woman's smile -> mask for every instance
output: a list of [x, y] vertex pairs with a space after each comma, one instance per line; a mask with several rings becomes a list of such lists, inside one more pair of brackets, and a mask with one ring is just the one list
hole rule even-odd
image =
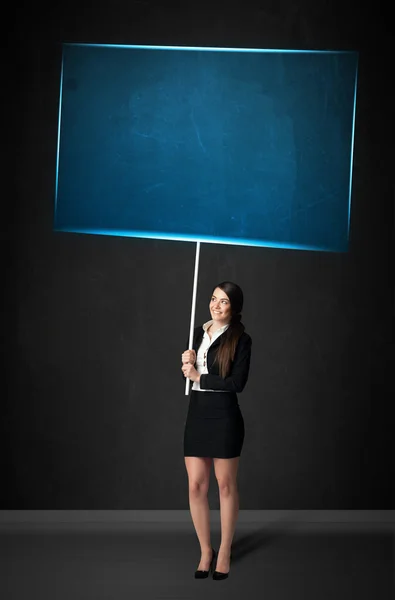
[[226, 293], [221, 290], [220, 288], [216, 288], [211, 299], [209, 308], [211, 313], [212, 318], [221, 326], [229, 322], [231, 318], [231, 305], [230, 300]]

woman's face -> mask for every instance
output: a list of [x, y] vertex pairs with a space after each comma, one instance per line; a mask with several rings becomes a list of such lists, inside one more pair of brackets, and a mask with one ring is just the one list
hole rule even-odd
[[229, 298], [224, 291], [217, 287], [214, 291], [210, 301], [209, 307], [212, 318], [215, 324], [216, 322], [220, 327], [230, 322], [231, 318], [231, 304]]

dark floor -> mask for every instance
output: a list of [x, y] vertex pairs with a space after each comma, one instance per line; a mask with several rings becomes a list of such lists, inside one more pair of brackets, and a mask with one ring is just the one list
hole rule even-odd
[[[319, 524], [305, 528], [288, 524], [267, 525], [248, 523], [237, 528], [232, 549], [233, 558], [229, 578], [223, 581], [195, 580], [193, 576], [200, 557], [198, 543], [191, 524], [143, 524], [133, 527], [112, 527], [107, 530], [72, 527], [55, 530], [27, 530], [3, 531], [0, 535], [0, 596], [2, 600], [91, 600], [147, 600], [225, 599], [230, 600], [395, 600], [394, 530], [348, 527], [341, 525]], [[213, 530], [212, 539], [214, 548], [218, 548], [219, 530]]]

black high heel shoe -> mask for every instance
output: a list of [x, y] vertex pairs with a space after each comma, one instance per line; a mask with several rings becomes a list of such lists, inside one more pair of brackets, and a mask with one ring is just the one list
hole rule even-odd
[[[223, 573], [216, 570], [215, 569], [212, 576], [213, 580], [222, 580], [228, 578], [229, 574], [229, 572], [227, 573]], [[230, 562], [232, 558], [232, 554], [230, 554]]]
[[198, 579], [208, 578], [210, 571], [213, 571], [214, 567], [214, 563], [216, 555], [216, 551], [212, 548], [212, 557], [208, 571], [202, 570], [196, 570], [195, 573], [195, 578]]

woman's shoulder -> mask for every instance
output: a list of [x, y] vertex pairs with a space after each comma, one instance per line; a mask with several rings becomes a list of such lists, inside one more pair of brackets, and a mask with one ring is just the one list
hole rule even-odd
[[193, 339], [195, 340], [199, 339], [200, 335], [202, 338], [204, 333], [203, 326], [204, 325], [199, 325], [194, 328]]
[[243, 332], [239, 339], [239, 343], [248, 344], [252, 344], [252, 339], [250, 335], [245, 331], [243, 331]]
[[[252, 343], [252, 339], [250, 335], [245, 331], [244, 330], [239, 339], [239, 343], [250, 344]], [[198, 336], [199, 335], [203, 335], [204, 331], [203, 328], [203, 324], [194, 327], [194, 338]]]

